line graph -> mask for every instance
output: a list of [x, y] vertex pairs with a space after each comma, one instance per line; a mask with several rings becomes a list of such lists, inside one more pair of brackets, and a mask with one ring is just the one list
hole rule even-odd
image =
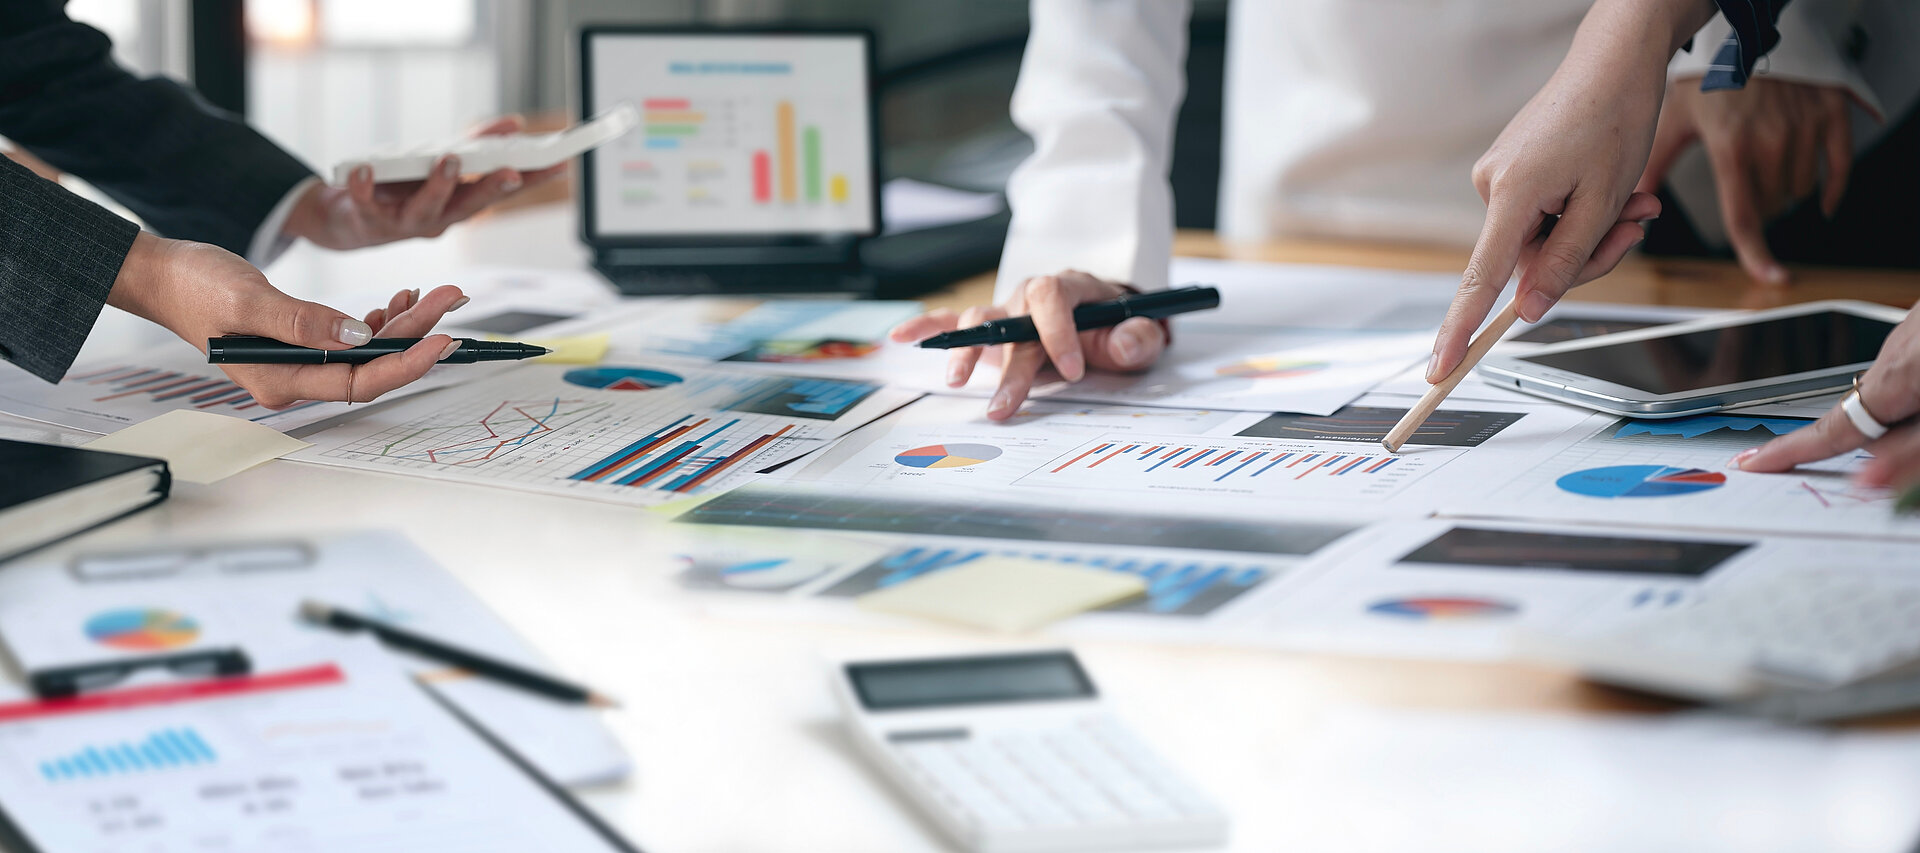
[[[522, 446], [554, 430], [553, 422], [557, 419], [605, 408], [610, 404], [556, 398], [542, 403], [521, 403], [502, 401], [476, 422], [436, 426], [423, 426], [396, 438], [382, 447], [380, 455], [423, 459], [435, 463], [470, 464], [490, 460], [509, 448]], [[395, 452], [397, 448], [423, 436], [450, 438], [453, 431], [470, 431], [476, 428], [486, 434], [408, 452]], [[579, 407], [562, 413], [562, 405]]]

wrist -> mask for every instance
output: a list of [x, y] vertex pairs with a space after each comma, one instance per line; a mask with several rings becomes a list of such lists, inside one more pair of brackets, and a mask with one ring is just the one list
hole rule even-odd
[[[1585, 45], [1610, 52], [1624, 52], [1630, 55], [1645, 52], [1647, 56], [1657, 55], [1662, 68], [1718, 12], [1714, 0], [1601, 0], [1582, 23], [1582, 37], [1576, 39], [1576, 47]], [[1587, 39], [1588, 23], [1593, 23], [1608, 36], [1600, 46]]]
[[345, 191], [329, 187], [322, 183], [316, 182], [304, 190], [289, 211], [280, 232], [288, 238], [305, 240], [325, 248], [336, 248], [327, 238], [327, 205], [329, 193]]
[[174, 242], [143, 230], [137, 235], [122, 264], [107, 298], [108, 304], [149, 320], [161, 322], [155, 315], [168, 301], [164, 296], [172, 250]]

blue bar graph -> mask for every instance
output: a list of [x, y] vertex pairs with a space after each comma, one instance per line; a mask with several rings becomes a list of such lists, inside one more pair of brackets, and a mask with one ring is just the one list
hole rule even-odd
[[218, 755], [194, 729], [187, 727], [162, 729], [150, 733], [144, 740], [87, 746], [69, 754], [39, 762], [39, 770], [46, 781], [60, 782], [215, 764]]
[[[1202, 615], [1228, 599], [1263, 582], [1270, 573], [1259, 567], [1194, 563], [1181, 564], [1158, 561], [1147, 564], [1133, 558], [1115, 562], [1107, 557], [1063, 552], [994, 551], [990, 550], [910, 546], [889, 555], [866, 571], [879, 571], [874, 586], [884, 588], [990, 556], [1006, 556], [1085, 566], [1140, 576], [1148, 584], [1146, 599], [1133, 606], [1122, 605], [1113, 609], [1135, 609], [1160, 614]], [[1199, 601], [1210, 593], [1212, 601]]]

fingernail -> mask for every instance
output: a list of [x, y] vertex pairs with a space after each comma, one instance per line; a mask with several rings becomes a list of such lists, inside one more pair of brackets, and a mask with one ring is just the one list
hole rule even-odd
[[1529, 323], [1538, 322], [1551, 307], [1554, 301], [1544, 292], [1535, 291], [1525, 296], [1518, 314]]
[[1136, 334], [1124, 331], [1117, 332], [1114, 341], [1118, 358], [1126, 365], [1131, 366], [1139, 363], [1141, 350], [1143, 345]]
[[421, 297], [421, 292], [419, 288], [409, 290], [410, 296], [408, 303], [410, 305], [417, 304]]
[[457, 310], [468, 304], [471, 300], [470, 297], [463, 295], [450, 306], [448, 310], [449, 312]]
[[337, 324], [335, 335], [337, 341], [352, 346], [359, 346], [368, 343], [372, 338], [372, 328], [363, 321], [349, 318], [342, 318]]
[[361, 165], [354, 170], [353, 176], [356, 180], [365, 181], [371, 181], [373, 176], [371, 166], [367, 165]]
[[1751, 459], [1759, 453], [1761, 448], [1757, 447], [1753, 447], [1742, 451], [1731, 459], [1730, 466], [1736, 468], [1743, 468], [1745, 462]]
[[1001, 390], [991, 399], [988, 412], [991, 417], [1004, 414], [1012, 407], [1012, 396], [1009, 391]]
[[1084, 374], [1084, 358], [1079, 352], [1071, 352], [1061, 358], [1056, 366], [1063, 377], [1070, 381], [1078, 381]]
[[522, 184], [522, 180], [517, 174], [508, 178], [503, 182], [502, 189], [506, 192], [514, 192], [521, 188]]
[[961, 365], [956, 364], [949, 366], [946, 378], [946, 384], [950, 387], [957, 388], [965, 384], [966, 377]]
[[448, 343], [439, 356], [437, 360], [443, 361], [454, 353], [460, 347], [460, 342], [456, 340]]
[[457, 156], [449, 155], [443, 161], [441, 169], [444, 176], [450, 178], [458, 177], [459, 173], [459, 159]]
[[1443, 377], [1438, 375], [1438, 353], [1437, 349], [1431, 353], [1429, 362], [1426, 372], [1426, 378], [1430, 385], [1436, 383]]
[[1788, 272], [1784, 267], [1777, 265], [1771, 265], [1763, 269], [1763, 279], [1766, 283], [1777, 285], [1786, 283], [1788, 279]]

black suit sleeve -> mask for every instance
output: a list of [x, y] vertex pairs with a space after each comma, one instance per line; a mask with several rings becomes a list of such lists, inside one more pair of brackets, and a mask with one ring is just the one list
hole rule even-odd
[[5, 157], [0, 157], [0, 355], [43, 379], [56, 382], [65, 373], [92, 328], [139, 229], [133, 223], [71, 193]]
[[313, 174], [311, 170], [237, 118], [213, 108], [188, 89], [167, 78], [136, 79], [111, 59], [109, 39], [97, 30], [69, 20], [58, 0], [0, 0], [0, 134], [61, 170], [83, 178], [129, 208], [156, 231], [167, 236], [215, 244], [244, 256], [258, 226], [295, 185]]
[[1702, 91], [1743, 88], [1760, 58], [1773, 49], [1780, 39], [1777, 22], [1788, 0], [1714, 0], [1717, 7], [1729, 22], [1732, 31], [1724, 43], [1717, 47], [1713, 60], [1701, 84]]

